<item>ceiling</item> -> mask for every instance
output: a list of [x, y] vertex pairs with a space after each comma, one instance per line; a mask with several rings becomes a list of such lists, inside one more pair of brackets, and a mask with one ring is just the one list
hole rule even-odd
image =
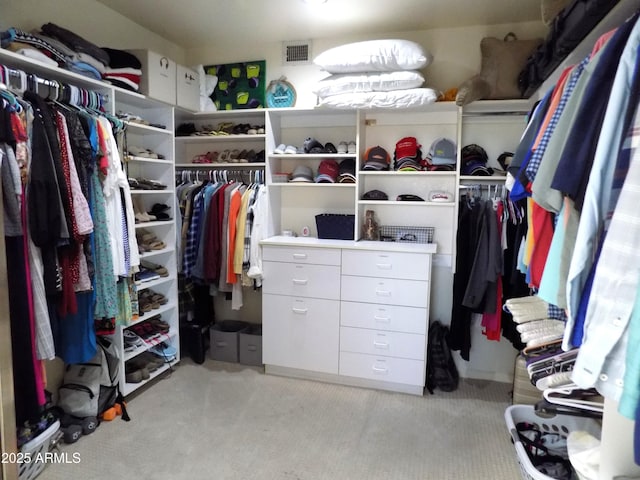
[[328, 0], [324, 5], [309, 5], [297, 0], [98, 0], [102, 3], [151, 31], [186, 49], [208, 46], [222, 46], [238, 42], [256, 42], [260, 43], [337, 37], [370, 36], [374, 31], [382, 36], [386, 34], [444, 28], [535, 21], [541, 21], [540, 0]]

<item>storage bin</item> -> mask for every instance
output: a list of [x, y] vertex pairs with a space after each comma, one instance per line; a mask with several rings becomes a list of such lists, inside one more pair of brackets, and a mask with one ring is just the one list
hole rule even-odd
[[239, 363], [244, 365], [259, 366], [263, 366], [262, 357], [262, 325], [251, 325], [246, 329], [239, 333]]
[[330, 214], [320, 214], [315, 216], [318, 234], [318, 238], [323, 239], [331, 239], [354, 240], [354, 235], [355, 215], [343, 214]]
[[212, 359], [228, 362], [238, 363], [239, 359], [239, 333], [243, 331], [250, 326], [248, 322], [233, 320], [224, 320], [210, 327], [210, 354]]
[[18, 476], [19, 480], [34, 480], [45, 468], [48, 463], [44, 460], [46, 454], [52, 450], [59, 440], [60, 421], [57, 420], [44, 431], [21, 447], [20, 453], [24, 459], [28, 458], [31, 460], [20, 463], [18, 469]]
[[566, 438], [571, 431], [583, 430], [600, 439], [601, 426], [598, 420], [569, 415], [539, 416], [532, 405], [512, 405], [505, 410], [505, 421], [515, 447], [522, 478], [526, 480], [553, 480], [553, 478], [538, 471], [530, 460], [524, 446], [520, 440], [515, 426], [521, 422], [528, 422], [533, 424], [543, 432], [556, 433]]
[[148, 50], [128, 50], [138, 58], [142, 66], [142, 73], [139, 92], [151, 98], [165, 102], [172, 105], [176, 104], [176, 63], [167, 57]]
[[198, 72], [181, 65], [176, 65], [176, 105], [179, 107], [196, 112], [200, 110], [200, 80]]

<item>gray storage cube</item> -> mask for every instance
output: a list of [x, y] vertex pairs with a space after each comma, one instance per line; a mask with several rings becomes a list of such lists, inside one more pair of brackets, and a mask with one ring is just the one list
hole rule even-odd
[[233, 320], [224, 320], [210, 327], [210, 355], [212, 359], [221, 361], [238, 363], [239, 359], [239, 332], [243, 331], [249, 326], [248, 322]]
[[239, 362], [244, 365], [259, 366], [263, 366], [262, 357], [262, 329], [261, 325], [251, 325], [246, 329], [239, 333]]

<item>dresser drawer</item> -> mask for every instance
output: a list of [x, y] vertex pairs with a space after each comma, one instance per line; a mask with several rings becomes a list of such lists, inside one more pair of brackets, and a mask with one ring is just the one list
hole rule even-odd
[[340, 352], [364, 353], [374, 355], [419, 360], [425, 360], [426, 356], [426, 337], [423, 335], [395, 332], [388, 332], [376, 330], [347, 327], [340, 327]]
[[291, 247], [283, 247], [267, 245], [263, 247], [263, 261], [270, 261], [324, 265], [332, 265], [339, 266], [341, 262], [341, 254], [339, 249], [325, 248]]
[[407, 307], [391, 305], [380, 305], [368, 303], [360, 303], [343, 301], [341, 304], [341, 325], [344, 326], [410, 333], [425, 335], [427, 331], [428, 315], [428, 310], [425, 308]]
[[341, 299], [347, 301], [373, 303], [385, 305], [397, 305], [427, 308], [429, 299], [429, 282], [423, 281], [391, 279], [370, 277], [359, 277], [342, 275]]
[[349, 275], [379, 277], [415, 280], [430, 280], [430, 268], [431, 256], [427, 254], [399, 252], [344, 250], [342, 256], [342, 274]]
[[340, 352], [340, 375], [369, 379], [374, 380], [421, 386], [425, 385], [425, 361], [385, 357], [358, 353], [344, 352]]
[[263, 299], [262, 338], [263, 364], [336, 374], [338, 373], [339, 345], [339, 302], [335, 301], [264, 294]]
[[263, 293], [330, 299], [338, 300], [340, 296], [340, 270], [339, 266], [311, 265], [267, 261], [263, 263]]

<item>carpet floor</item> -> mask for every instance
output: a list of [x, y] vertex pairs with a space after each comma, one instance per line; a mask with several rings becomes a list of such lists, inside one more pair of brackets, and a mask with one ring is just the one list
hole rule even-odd
[[520, 478], [516, 457], [504, 420], [504, 410], [509, 405], [511, 385], [485, 381], [463, 380], [458, 390], [451, 393], [437, 392], [433, 395], [417, 396], [266, 375], [261, 369], [208, 360], [200, 366], [185, 358], [172, 373], [160, 379], [128, 401], [131, 422], [117, 420], [102, 423], [96, 431], [73, 444], [60, 447], [70, 461], [48, 464], [37, 480], [89, 479], [130, 480], [227, 480], [267, 479], [282, 480], [398, 480], [402, 479], [467, 480], [515, 480]]

